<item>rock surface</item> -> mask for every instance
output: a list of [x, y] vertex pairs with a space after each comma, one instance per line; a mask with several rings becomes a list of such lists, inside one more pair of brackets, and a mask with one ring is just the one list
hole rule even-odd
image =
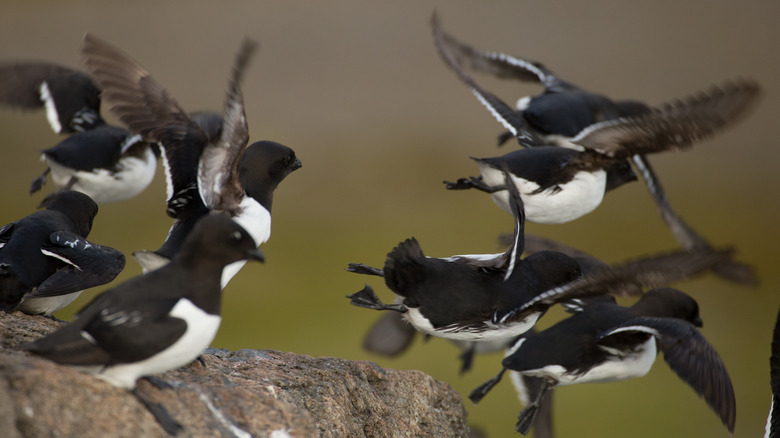
[[[380, 368], [376, 363], [332, 358], [317, 358], [269, 350], [244, 350], [234, 351], [210, 349], [203, 355], [203, 361], [158, 376], [173, 386], [168, 389], [159, 389], [142, 379], [137, 387], [150, 398], [162, 404], [185, 429], [177, 436], [242, 437], [449, 437], [468, 436], [466, 413], [461, 397], [446, 384], [418, 371], [402, 371]], [[17, 312], [13, 314], [0, 314], [0, 430], [5, 437], [111, 437], [167, 436], [153, 417], [131, 393], [94, 377], [20, 351], [18, 347], [56, 329], [63, 323], [42, 317], [32, 317]]]

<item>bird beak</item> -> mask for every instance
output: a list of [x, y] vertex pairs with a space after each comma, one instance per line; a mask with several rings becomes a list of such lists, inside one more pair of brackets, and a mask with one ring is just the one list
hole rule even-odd
[[695, 326], [699, 328], [703, 327], [703, 322], [701, 318], [701, 317], [696, 316], [698, 317], [692, 322]]
[[298, 169], [302, 167], [302, 163], [300, 159], [296, 157], [296, 158], [293, 164], [292, 165], [292, 169], [293, 171]]
[[248, 259], [260, 261], [261, 263], [265, 263], [265, 258], [264, 254], [260, 249], [256, 248], [255, 249], [249, 250], [247, 253]]

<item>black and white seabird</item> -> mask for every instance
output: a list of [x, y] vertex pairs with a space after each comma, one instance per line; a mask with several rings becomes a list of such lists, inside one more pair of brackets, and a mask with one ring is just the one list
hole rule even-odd
[[7, 311], [20, 310], [28, 314], [50, 315], [75, 300], [83, 290], [110, 282], [121, 272], [125, 264], [125, 257], [120, 251], [86, 241], [91, 229], [93, 220], [98, 210], [96, 203], [83, 193], [72, 191], [57, 192], [48, 199], [45, 210], [35, 212], [21, 219], [0, 227], [0, 309]]
[[0, 104], [23, 109], [35, 109], [44, 108], [50, 125], [56, 134], [70, 134], [65, 140], [50, 148], [42, 151], [42, 158], [47, 164], [47, 169], [32, 182], [31, 193], [39, 192], [50, 173], [55, 185], [62, 190], [76, 190], [87, 194], [97, 203], [115, 202], [131, 198], [143, 191], [153, 181], [157, 160], [154, 151], [142, 138], [123, 128], [106, 124], [100, 113], [100, 91], [86, 73], [47, 62], [0, 62]]
[[[87, 33], [82, 52], [86, 68], [103, 90], [103, 98], [112, 104], [111, 110], [134, 131], [142, 135], [146, 140], [161, 145], [168, 181], [168, 214], [176, 220], [163, 247], [154, 254], [144, 253], [139, 258], [156, 260], [155, 265], [163, 263], [173, 255], [191, 227], [192, 222], [209, 211], [226, 213], [248, 231], [258, 245], [268, 240], [271, 232], [271, 210], [274, 190], [285, 177], [301, 166], [301, 162], [289, 147], [270, 141], [259, 141], [247, 146], [249, 135], [240, 85], [249, 60], [257, 45], [249, 39], [244, 41], [238, 53], [229, 83], [220, 129], [209, 132], [205, 125], [183, 111], [174, 98], [140, 65], [119, 49]], [[224, 286], [244, 263], [239, 262], [226, 268], [223, 280]]]
[[497, 376], [472, 392], [471, 399], [478, 402], [507, 369], [525, 375], [543, 378], [546, 384], [536, 398], [520, 414], [516, 429], [522, 433], [527, 433], [535, 414], [535, 410], [548, 388], [582, 383], [618, 381], [643, 376], [649, 372], [659, 350], [663, 352], [665, 361], [676, 374], [699, 394], [717, 414], [729, 431], [733, 433], [736, 414], [736, 404], [732, 384], [724, 364], [715, 350], [696, 328], [702, 326], [697, 303], [689, 296], [673, 288], [658, 288], [647, 292], [631, 307], [618, 306], [608, 294], [588, 303], [581, 311], [543, 331], [522, 338], [512, 347], [502, 363], [504, 370]]
[[[415, 328], [403, 319], [403, 315], [398, 312], [387, 312], [380, 316], [365, 334], [362, 345], [365, 350], [382, 356], [393, 357], [403, 354], [410, 346], [417, 332]], [[575, 259], [579, 265], [583, 275], [587, 275], [608, 265], [589, 254], [567, 245], [544, 237], [533, 235], [525, 235], [524, 242], [524, 255], [528, 256], [541, 251], [556, 251], [561, 252]], [[461, 364], [461, 373], [465, 373], [471, 369], [475, 355], [480, 354], [491, 354], [505, 350], [514, 341], [494, 341], [471, 342], [465, 341], [451, 341], [463, 351], [459, 357]], [[502, 235], [499, 240], [507, 246], [511, 245], [515, 238], [510, 234]], [[566, 307], [577, 305], [578, 299], [571, 302], [565, 301], [561, 303]], [[382, 275], [381, 270], [364, 272], [368, 274]]]
[[[370, 286], [348, 297], [353, 305], [380, 310], [398, 311], [418, 330], [430, 335], [458, 341], [480, 341], [507, 340], [520, 335], [531, 329], [536, 322], [552, 305], [565, 300], [603, 294], [605, 289], [618, 290], [621, 295], [638, 294], [645, 288], [655, 287], [685, 278], [709, 268], [729, 255], [727, 251], [700, 253], [679, 252], [629, 262], [619, 266], [600, 269], [583, 278], [576, 260], [562, 253], [551, 251], [542, 251], [521, 259], [524, 247], [524, 221], [522, 200], [514, 186], [508, 183], [515, 224], [513, 244], [505, 253], [485, 255], [463, 255], [446, 258], [425, 257], [416, 239], [412, 238], [403, 241], [389, 253], [383, 269], [374, 268], [361, 264], [351, 264], [347, 270], [356, 273], [383, 276], [388, 287], [401, 298], [401, 302], [387, 305], [381, 302]], [[511, 176], [505, 171], [505, 177], [508, 181]]]
[[228, 264], [240, 260], [263, 260], [263, 256], [248, 232], [225, 215], [216, 213], [204, 216], [196, 225], [174, 258], [164, 267], [129, 280], [99, 295], [79, 312], [73, 322], [46, 336], [22, 347], [30, 352], [61, 364], [71, 366], [105, 380], [118, 387], [133, 389], [139, 378], [153, 375], [183, 366], [197, 358], [215, 337], [221, 322], [221, 277], [223, 268]]
[[[762, 94], [759, 85], [751, 80], [736, 80], [689, 98], [687, 103], [678, 101], [655, 108], [632, 100], [613, 101], [601, 95], [589, 92], [559, 78], [540, 63], [500, 53], [482, 52], [460, 42], [442, 30], [435, 13], [432, 22], [435, 45], [445, 62], [498, 120], [515, 136], [523, 147], [554, 145], [578, 150], [595, 149], [613, 156], [614, 149], [597, 145], [605, 140], [633, 152], [605, 168], [607, 174], [589, 178], [609, 190], [636, 179], [628, 161], [633, 163], [657, 203], [660, 214], [678, 241], [689, 250], [708, 251], [713, 247], [678, 216], [644, 154], [658, 151], [635, 147], [636, 141], [679, 147], [686, 146], [730, 125], [744, 116]], [[489, 73], [501, 78], [509, 78], [544, 85], [544, 92], [532, 98], [520, 99], [520, 109], [516, 112], [494, 95], [480, 87], [465, 70], [466, 66], [476, 71]], [[715, 272], [731, 281], [752, 284], [758, 282], [749, 266], [730, 260], [716, 267]], [[579, 203], [579, 212], [583, 215], [599, 204], [602, 191], [591, 187], [589, 201]], [[546, 196], [565, 191], [557, 184]], [[469, 179], [465, 179], [457, 188], [467, 188]], [[570, 208], [562, 218], [574, 216]], [[590, 136], [589, 145], [581, 141]], [[534, 216], [529, 212], [529, 220], [534, 221]]]

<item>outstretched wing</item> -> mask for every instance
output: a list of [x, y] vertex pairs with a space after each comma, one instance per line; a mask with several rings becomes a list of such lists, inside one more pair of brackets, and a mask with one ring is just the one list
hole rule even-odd
[[697, 392], [718, 415], [725, 426], [733, 433], [736, 414], [736, 401], [731, 381], [725, 366], [716, 350], [692, 324], [683, 320], [673, 318], [637, 317], [601, 334], [598, 339], [605, 339], [613, 335], [633, 332], [653, 334], [658, 341], [666, 362], [677, 375]]
[[737, 121], [748, 112], [760, 95], [760, 87], [756, 82], [748, 80], [736, 80], [683, 99], [665, 104], [659, 108], [637, 116], [620, 118], [594, 124], [586, 128], [570, 141], [588, 149], [613, 158], [626, 158], [638, 154], [645, 154], [688, 147]]
[[237, 55], [230, 80], [224, 108], [222, 134], [218, 144], [210, 143], [203, 152], [198, 171], [199, 191], [204, 204], [210, 209], [234, 210], [239, 208], [240, 197], [243, 193], [243, 189], [238, 179], [238, 165], [249, 138], [248, 130], [241, 87], [243, 76], [253, 53], [257, 50], [257, 43], [249, 39], [244, 39]]
[[539, 304], [552, 305], [561, 301], [610, 293], [615, 294], [636, 293], [646, 289], [657, 287], [685, 279], [709, 269], [727, 259], [731, 255], [731, 250], [715, 250], [703, 252], [693, 252], [681, 251], [646, 257], [617, 265], [602, 268], [567, 283], [544, 292], [503, 316], [501, 322], [520, 312]]
[[82, 50], [83, 62], [91, 75], [103, 91], [103, 98], [111, 104], [111, 111], [134, 132], [143, 136], [147, 141], [159, 144], [162, 149], [168, 185], [168, 215], [178, 219], [197, 196], [197, 168], [201, 153], [208, 142], [208, 136], [195, 121], [190, 118], [163, 86], [153, 78], [148, 71], [122, 51], [90, 34], [86, 34]]
[[441, 51], [449, 52], [458, 65], [465, 66], [475, 71], [492, 75], [499, 78], [508, 79], [515, 79], [525, 82], [534, 82], [542, 85], [549, 91], [573, 91], [577, 88], [561, 80], [541, 63], [502, 53], [481, 51], [461, 42], [442, 30], [438, 17], [435, 12], [431, 22], [436, 40], [437, 47]]
[[435, 14], [432, 21], [434, 40], [437, 49], [443, 60], [470, 89], [477, 98], [493, 115], [502, 125], [514, 135], [523, 146], [534, 146], [546, 144], [527, 125], [522, 116], [515, 111], [500, 99], [477, 84], [458, 62], [454, 55], [450, 51]]
[[13, 61], [0, 63], [0, 103], [6, 105], [23, 109], [34, 109], [45, 108], [47, 117], [51, 126], [55, 133], [70, 133], [88, 130], [104, 122], [100, 116], [100, 92], [88, 75], [76, 70], [47, 62], [35, 61]]
[[112, 248], [91, 243], [73, 232], [59, 231], [51, 234], [48, 242], [42, 245], [41, 250], [44, 254], [65, 262], [69, 265], [59, 270], [26, 295], [25, 298], [34, 298], [49, 297], [67, 294], [110, 282], [122, 271], [125, 265], [125, 256], [119, 251]]

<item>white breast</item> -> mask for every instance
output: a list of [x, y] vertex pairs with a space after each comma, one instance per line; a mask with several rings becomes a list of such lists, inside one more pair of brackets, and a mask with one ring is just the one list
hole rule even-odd
[[128, 388], [133, 388], [137, 379], [144, 376], [157, 374], [183, 366], [196, 359], [213, 340], [217, 333], [221, 322], [221, 316], [208, 314], [196, 306], [189, 299], [181, 298], [170, 312], [170, 316], [182, 319], [187, 322], [187, 329], [183, 336], [165, 350], [139, 362], [109, 366], [104, 369], [101, 368], [94, 373], [99, 377], [117, 386]]
[[[270, 238], [271, 230], [271, 215], [268, 210], [251, 197], [245, 196], [241, 203], [241, 213], [234, 217], [232, 219], [244, 228], [250, 235], [258, 246], [265, 242]], [[247, 261], [239, 261], [227, 265], [223, 270], [221, 281], [221, 286], [223, 289], [244, 265]]]
[[525, 374], [542, 377], [551, 377], [558, 381], [558, 385], [567, 385], [583, 383], [612, 382], [643, 376], [649, 372], [655, 360], [657, 353], [655, 337], [650, 337], [646, 342], [637, 348], [637, 350], [627, 355], [610, 356], [608, 360], [579, 376], [570, 374], [560, 365], [551, 365], [538, 370], [527, 371]]
[[[554, 192], [550, 190], [534, 194], [539, 187], [536, 183], [511, 175], [512, 180], [517, 187], [524, 204], [526, 219], [532, 222], [549, 224], [562, 223], [574, 220], [594, 210], [603, 201], [606, 185], [606, 171], [601, 170], [594, 172], [578, 172], [573, 179], [565, 184], [560, 185], [561, 190]], [[481, 173], [485, 183], [491, 186], [504, 185], [503, 173], [489, 166], [480, 166]], [[495, 203], [503, 210], [512, 214], [509, 202], [509, 193], [506, 189], [491, 194]]]

